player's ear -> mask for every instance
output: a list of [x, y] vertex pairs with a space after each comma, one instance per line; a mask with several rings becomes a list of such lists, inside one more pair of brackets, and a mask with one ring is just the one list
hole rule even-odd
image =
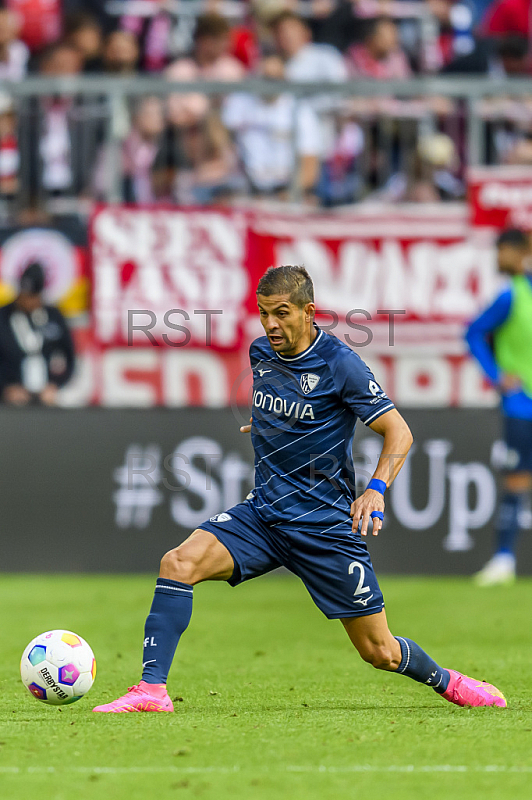
[[304, 306], [305, 317], [305, 321], [307, 322], [311, 322], [314, 318], [316, 310], [315, 304], [313, 303], [309, 303]]

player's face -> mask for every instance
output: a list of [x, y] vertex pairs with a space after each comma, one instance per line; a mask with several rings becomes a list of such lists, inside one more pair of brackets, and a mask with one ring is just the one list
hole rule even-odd
[[524, 268], [523, 264], [526, 253], [523, 249], [507, 244], [501, 244], [497, 249], [497, 261], [499, 271], [505, 274], [513, 275], [523, 272]]
[[315, 306], [310, 302], [303, 309], [291, 302], [288, 295], [257, 295], [258, 304], [261, 323], [269, 340], [270, 345], [274, 351], [286, 355], [294, 355], [306, 349], [311, 343], [312, 322]]

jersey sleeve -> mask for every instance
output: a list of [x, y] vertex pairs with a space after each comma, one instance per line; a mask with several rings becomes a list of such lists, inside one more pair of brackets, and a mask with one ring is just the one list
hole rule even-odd
[[499, 295], [492, 305], [488, 308], [470, 324], [466, 332], [465, 337], [471, 353], [476, 358], [484, 372], [493, 383], [497, 383], [500, 376], [500, 370], [495, 360], [492, 348], [488, 340], [489, 335], [498, 327], [503, 324], [510, 314], [512, 299], [512, 291], [508, 289]]
[[354, 351], [350, 351], [333, 362], [331, 369], [336, 388], [343, 403], [348, 407], [367, 425], [376, 420], [379, 416], [395, 407], [393, 403], [377, 383], [373, 374], [361, 358]]

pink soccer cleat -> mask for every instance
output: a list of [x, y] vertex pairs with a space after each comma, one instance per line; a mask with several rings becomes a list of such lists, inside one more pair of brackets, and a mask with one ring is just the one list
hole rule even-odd
[[446, 691], [441, 696], [452, 703], [464, 707], [496, 706], [504, 709], [507, 705], [506, 700], [501, 692], [494, 686], [486, 682], [473, 679], [454, 670], [448, 670], [451, 677], [449, 684]]
[[154, 685], [141, 681], [138, 685], [129, 688], [128, 693], [122, 696], [110, 703], [98, 706], [93, 709], [94, 712], [114, 713], [137, 712], [173, 712], [174, 710], [172, 702], [163, 685]]

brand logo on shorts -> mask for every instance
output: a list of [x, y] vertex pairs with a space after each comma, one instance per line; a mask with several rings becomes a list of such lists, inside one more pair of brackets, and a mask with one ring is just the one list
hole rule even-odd
[[318, 384], [320, 380], [320, 376], [312, 373], [304, 373], [300, 379], [300, 384], [302, 389], [305, 394], [309, 394]]
[[210, 518], [210, 521], [215, 522], [224, 522], [228, 521], [232, 519], [231, 515], [225, 512], [218, 514]]
[[357, 599], [354, 600], [353, 603], [358, 603], [365, 607], [367, 606], [368, 601], [372, 599], [374, 595], [370, 594], [368, 597]]

